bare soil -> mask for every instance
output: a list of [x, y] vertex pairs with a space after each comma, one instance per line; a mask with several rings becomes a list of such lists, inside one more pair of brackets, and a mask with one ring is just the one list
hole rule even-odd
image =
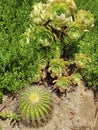
[[[11, 122], [10, 119], [2, 120], [0, 118], [0, 125], [2, 128], [2, 130], [98, 130], [98, 116], [96, 104], [98, 103], [95, 104], [93, 91], [91, 90], [86, 89], [83, 83], [84, 82], [80, 82], [76, 88], [76, 90], [72, 92], [68, 92], [66, 96], [64, 95], [60, 98], [54, 93], [53, 92], [51, 93], [53, 100], [53, 111], [51, 117], [51, 118], [43, 127], [35, 128], [27, 126], [26, 126], [20, 122], [19, 125], [17, 123], [14, 127], [9, 123]], [[15, 97], [14, 100], [13, 100], [7, 104], [5, 110], [6, 108], [9, 109], [10, 111], [14, 111], [17, 103], [17, 101]], [[6, 95], [4, 101], [6, 101], [8, 97]]]

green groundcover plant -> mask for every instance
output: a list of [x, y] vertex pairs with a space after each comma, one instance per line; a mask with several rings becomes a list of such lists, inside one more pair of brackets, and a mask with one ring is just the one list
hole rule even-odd
[[[58, 76], [58, 72], [60, 72], [62, 76], [66, 76], [64, 77], [70, 76], [73, 72], [68, 73], [69, 66], [75, 66], [74, 69], [74, 73], [80, 72], [82, 76], [86, 79], [89, 86], [97, 86], [97, 78], [98, 74], [97, 63], [98, 63], [97, 59], [98, 55], [97, 50], [97, 10], [97, 0], [92, 4], [94, 4], [90, 10], [90, 4], [91, 6], [93, 1], [89, 0], [85, 6], [82, 5], [84, 0], [81, 1], [81, 5], [78, 0], [76, 0], [76, 5], [73, 0], [68, 1], [66, 0], [41, 1], [32, 1], [6, 0], [5, 1], [1, 0], [0, 5], [0, 47], [0, 99], [2, 99], [2, 94], [7, 91], [16, 92], [24, 86], [33, 82], [39, 83], [41, 81], [43, 82], [47, 77], [48, 74], [50, 74], [51, 78], [55, 79], [56, 78], [60, 79], [60, 76]], [[82, 54], [81, 62], [83, 67], [78, 67], [77, 57], [76, 55], [80, 56], [80, 52]], [[64, 65], [56, 63], [62, 59], [59, 58], [64, 58], [64, 62], [67, 62], [65, 66], [66, 69], [64, 73]], [[50, 62], [54, 59], [58, 59], [54, 65]], [[94, 15], [95, 17], [95, 27], [94, 24]], [[57, 76], [54, 75], [56, 72]], [[89, 28], [91, 30], [88, 32]]]
[[76, 3], [79, 9], [82, 9], [80, 8], [85, 9], [90, 11], [94, 14], [95, 20], [95, 24], [94, 26], [89, 32], [85, 33], [84, 37], [79, 40], [78, 43], [79, 45], [78, 46], [79, 52], [81, 52], [85, 54], [90, 58], [91, 58], [91, 62], [89, 62], [87, 66], [86, 65], [85, 69], [81, 70], [82, 75], [85, 77], [86, 81], [88, 86], [93, 87], [96, 89], [97, 87], [98, 89], [98, 66], [97, 68], [98, 62], [98, 1], [96, 0], [94, 1], [90, 0], [86, 2], [84, 1], [86, 0], [82, 0], [80, 4], [79, 1], [80, 0], [76, 0]]

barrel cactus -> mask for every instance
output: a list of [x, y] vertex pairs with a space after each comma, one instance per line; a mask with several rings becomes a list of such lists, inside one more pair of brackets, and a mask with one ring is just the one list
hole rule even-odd
[[18, 112], [19, 113], [21, 118], [25, 124], [30, 124], [28, 125], [34, 126], [43, 125], [43, 123], [45, 120], [46, 122], [50, 114], [52, 106], [52, 100], [48, 93], [45, 89], [45, 88], [38, 86], [34, 86], [36, 85], [29, 87], [23, 90], [21, 94], [20, 95], [19, 103]]

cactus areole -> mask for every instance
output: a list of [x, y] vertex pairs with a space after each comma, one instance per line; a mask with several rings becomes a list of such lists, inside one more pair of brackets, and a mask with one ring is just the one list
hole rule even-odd
[[33, 126], [34, 125], [39, 125], [45, 123], [43, 122], [47, 120], [51, 110], [52, 104], [52, 100], [48, 93], [45, 89], [45, 88], [38, 86], [34, 86], [36, 85], [29, 87], [23, 90], [21, 94], [20, 95], [19, 105], [18, 112], [19, 112], [22, 119], [24, 123], [25, 123], [29, 124]]

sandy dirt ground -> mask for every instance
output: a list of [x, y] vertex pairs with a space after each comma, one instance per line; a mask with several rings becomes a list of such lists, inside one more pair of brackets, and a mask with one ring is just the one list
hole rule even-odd
[[[70, 92], [65, 96], [64, 94], [60, 99], [55, 93], [51, 93], [53, 100], [53, 111], [51, 117], [51, 119], [42, 127], [37, 128], [31, 127], [32, 128], [26, 126], [20, 122], [18, 126], [17, 123], [13, 128], [11, 124], [10, 126], [10, 119], [4, 120], [5, 121], [0, 120], [0, 125], [2, 128], [2, 130], [98, 130], [98, 121], [96, 111], [96, 105], [95, 105], [93, 92], [90, 90], [85, 90], [85, 87], [83, 83], [81, 81], [78, 86], [77, 86], [75, 91], [74, 92]], [[14, 99], [6, 106], [7, 108], [8, 109], [12, 111], [15, 109], [17, 103], [16, 99]]]

